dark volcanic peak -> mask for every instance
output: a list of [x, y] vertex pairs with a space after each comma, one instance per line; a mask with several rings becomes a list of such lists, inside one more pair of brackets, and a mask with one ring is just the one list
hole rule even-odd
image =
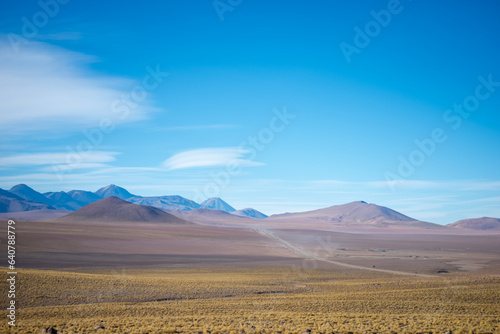
[[30, 201], [23, 198], [6, 190], [0, 189], [0, 211], [5, 213], [10, 212], [16, 212], [36, 210], [52, 210], [55, 208], [51, 206], [43, 203]]
[[491, 217], [482, 217], [480, 218], [475, 218], [460, 220], [454, 223], [446, 225], [448, 226], [456, 228], [472, 229], [473, 230], [487, 231], [500, 230], [500, 219]]
[[79, 202], [75, 200], [68, 194], [62, 191], [58, 192], [52, 192], [44, 193], [43, 195], [47, 197], [49, 199], [57, 203], [57, 207], [60, 209], [69, 210], [73, 211], [78, 209], [85, 205], [85, 204]]
[[0, 197], [3, 197], [15, 199], [22, 200], [22, 198], [17, 195], [6, 190], [0, 188]]
[[57, 192], [51, 192], [43, 193], [44, 196], [52, 200], [65, 202], [74, 200], [73, 199], [73, 198], [65, 192], [64, 191], [61, 191]]
[[121, 187], [111, 184], [96, 191], [95, 194], [96, 194], [103, 198], [114, 196], [125, 200], [134, 197], [139, 197], [130, 193], [125, 189]]
[[77, 201], [83, 203], [83, 205], [86, 205], [97, 201], [101, 199], [102, 199], [102, 197], [94, 193], [89, 191], [79, 190], [72, 190], [68, 192], [67, 193], [67, 194]]
[[189, 224], [189, 222], [176, 217], [157, 208], [149, 206], [137, 205], [113, 196], [111, 196], [85, 206], [78, 210], [59, 219], [65, 221], [102, 221], [125, 222], [152, 222], [178, 224]]
[[18, 184], [10, 189], [9, 192], [10, 192], [28, 201], [41, 203], [49, 205], [55, 205], [54, 201], [48, 198], [42, 194], [34, 190], [28, 186], [24, 184]]
[[217, 210], [219, 210], [227, 212], [235, 212], [236, 210], [231, 206], [220, 198], [216, 197], [213, 197], [206, 200], [200, 204], [201, 208]]

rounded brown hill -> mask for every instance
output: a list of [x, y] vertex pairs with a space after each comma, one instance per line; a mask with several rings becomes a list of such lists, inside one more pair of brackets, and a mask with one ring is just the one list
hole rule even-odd
[[61, 221], [111, 221], [118, 222], [122, 221], [127, 222], [152, 222], [159, 223], [182, 224], [193, 224], [154, 207], [134, 204], [113, 196], [111, 196], [87, 205], [72, 213], [59, 219]]
[[420, 228], [445, 229], [445, 227], [440, 225], [416, 220], [392, 209], [374, 204], [367, 203], [363, 201], [357, 201], [341, 205], [337, 205], [326, 208], [310, 211], [294, 213], [289, 213], [274, 215], [270, 216], [266, 221], [281, 220], [290, 220], [294, 219], [299, 220], [320, 221], [327, 222], [331, 225], [336, 225], [370, 227], [407, 227]]
[[462, 228], [476, 230], [487, 231], [491, 230], [500, 231], [500, 218], [484, 217], [480, 218], [476, 218], [460, 220], [454, 223], [448, 225], [448, 226], [458, 228]]

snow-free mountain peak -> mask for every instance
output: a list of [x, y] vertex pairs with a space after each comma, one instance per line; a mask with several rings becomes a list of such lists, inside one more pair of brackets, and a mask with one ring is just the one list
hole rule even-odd
[[101, 188], [94, 193], [96, 194], [103, 198], [114, 196], [121, 199], [126, 200], [133, 197], [139, 197], [135, 195], [134, 195], [129, 192], [124, 188], [117, 186], [113, 184], [108, 185], [108, 186]]
[[200, 204], [201, 209], [202, 208], [215, 210], [219, 210], [227, 212], [235, 212], [236, 210], [222, 199], [218, 197], [214, 197], [206, 200]]
[[60, 192], [48, 192], [43, 194], [44, 196], [58, 204], [56, 206], [60, 209], [69, 210], [73, 211], [78, 209], [85, 205], [73, 199], [70, 195], [63, 191], [58, 191]]
[[83, 205], [86, 205], [102, 199], [102, 197], [94, 193], [89, 191], [79, 190], [72, 190], [68, 192], [67, 193], [67, 194], [77, 201], [83, 203]]
[[54, 208], [52, 206], [38, 202], [27, 200], [22, 197], [8, 191], [0, 189], [0, 212], [19, 212], [37, 210], [53, 210]]
[[42, 203], [48, 205], [52, 205], [57, 204], [52, 200], [48, 198], [42, 194], [36, 191], [30, 187], [25, 184], [18, 184], [13, 187], [8, 191], [20, 197], [25, 200], [32, 202]]
[[163, 196], [141, 197], [133, 197], [126, 200], [136, 204], [148, 205], [159, 208], [163, 210], [170, 210], [187, 211], [196, 209], [201, 208], [199, 204], [193, 201], [178, 195], [173, 195], [169, 196]]
[[387, 207], [381, 206], [371, 203], [367, 203], [363, 201], [356, 201], [345, 204], [333, 206], [321, 209], [303, 212], [279, 214], [269, 217], [270, 221], [277, 220], [283, 220], [300, 222], [302, 225], [306, 222], [310, 223], [322, 223], [326, 226], [355, 226], [363, 228], [368, 227], [406, 227], [431, 228], [446, 229], [446, 227], [440, 225], [419, 221]]

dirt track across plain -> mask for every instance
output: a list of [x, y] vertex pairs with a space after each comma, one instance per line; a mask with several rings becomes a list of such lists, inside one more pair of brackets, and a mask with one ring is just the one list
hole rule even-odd
[[381, 272], [399, 275], [410, 276], [431, 277], [435, 277], [437, 276], [425, 274], [411, 273], [401, 271], [391, 270], [376, 268], [365, 267], [363, 266], [344, 263], [337, 261], [330, 260], [316, 255], [307, 251], [288, 242], [277, 236], [268, 230], [261, 228], [254, 229], [260, 234], [268, 237], [279, 243], [294, 253], [304, 257], [337, 265], [353, 269], [359, 269], [373, 271]]

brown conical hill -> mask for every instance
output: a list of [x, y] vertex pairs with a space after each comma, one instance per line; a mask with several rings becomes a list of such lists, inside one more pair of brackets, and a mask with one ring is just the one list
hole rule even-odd
[[311, 211], [273, 215], [265, 220], [274, 221], [294, 221], [292, 220], [307, 222], [323, 222], [328, 224], [328, 226], [349, 226], [372, 227], [392, 227], [433, 228], [442, 229], [446, 227], [436, 224], [419, 221], [389, 208], [361, 201], [357, 201], [341, 205], [336, 205], [321, 209]]
[[61, 221], [79, 221], [77, 222], [87, 221], [140, 222], [150, 222], [176, 224], [192, 224], [189, 222], [179, 218], [154, 207], [134, 204], [113, 196], [111, 196], [87, 205], [72, 213], [59, 219]]

